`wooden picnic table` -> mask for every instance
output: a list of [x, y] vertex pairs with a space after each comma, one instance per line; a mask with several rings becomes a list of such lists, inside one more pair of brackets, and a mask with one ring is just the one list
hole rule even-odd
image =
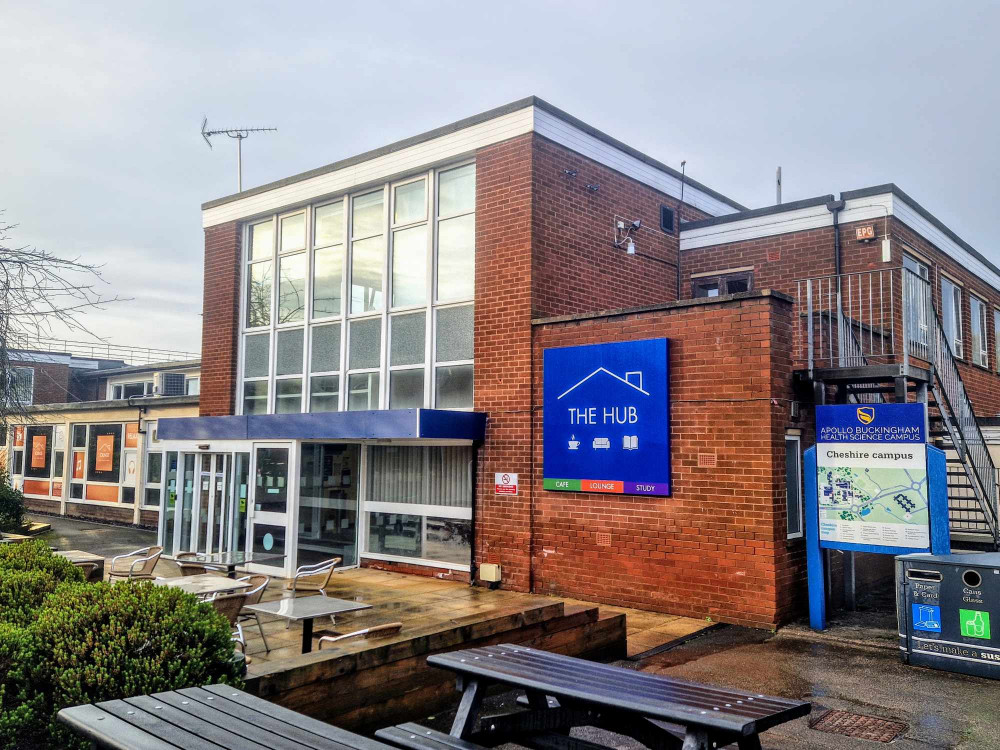
[[[410, 723], [378, 731], [375, 736], [414, 750], [447, 750], [475, 750], [476, 746], [493, 747], [510, 742], [541, 750], [593, 750], [601, 746], [569, 737], [569, 729], [576, 726], [594, 726], [631, 737], [654, 750], [708, 750], [735, 742], [741, 750], [760, 750], [760, 732], [810, 713], [810, 703], [674, 679], [511, 644], [431, 655], [427, 663], [456, 673], [462, 697], [449, 736]], [[479, 732], [475, 732], [484, 691], [493, 683], [525, 689], [529, 710], [487, 719]]]
[[278, 750], [396, 750], [385, 744], [324, 723], [226, 685], [210, 685], [62, 709], [57, 719], [100, 747], [120, 750]]

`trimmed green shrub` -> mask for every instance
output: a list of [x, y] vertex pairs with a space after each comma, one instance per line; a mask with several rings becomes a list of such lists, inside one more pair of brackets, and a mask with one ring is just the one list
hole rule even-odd
[[[240, 666], [233, 658], [230, 623], [211, 606], [180, 590], [156, 586], [148, 582], [114, 584], [64, 584], [49, 596], [29, 630], [32, 636], [25, 677], [31, 689], [25, 697], [33, 710], [32, 723], [22, 727], [22, 737], [31, 736], [39, 746], [71, 746], [78, 741], [72, 733], [54, 720], [56, 714], [63, 707], [220, 682], [240, 686]], [[39, 705], [37, 695], [44, 696], [44, 705]]]
[[[0, 571], [42, 571], [50, 574], [58, 582], [77, 582], [86, 580], [83, 571], [65, 558], [53, 553], [47, 544], [39, 540], [27, 540], [21, 543], [0, 545]], [[0, 600], [1, 607], [4, 600]]]
[[0, 467], [0, 532], [16, 532], [20, 530], [24, 522], [25, 499], [23, 493], [15, 489], [11, 485], [9, 475], [6, 468]]
[[59, 584], [65, 582], [82, 582], [85, 578], [83, 571], [64, 558], [53, 554], [44, 543], [32, 540], [17, 544], [0, 545], [0, 623], [26, 626], [34, 620], [48, 595], [55, 591]]

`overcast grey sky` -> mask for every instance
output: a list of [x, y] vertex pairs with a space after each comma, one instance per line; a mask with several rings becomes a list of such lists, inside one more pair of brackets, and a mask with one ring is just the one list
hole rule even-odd
[[996, 263], [1000, 261], [994, 211], [998, 201], [998, 2], [959, 2], [538, 2], [282, 3], [268, 2], [0, 2], [0, 206], [20, 242], [104, 264], [110, 292], [135, 299], [87, 317], [93, 330], [116, 343], [199, 350], [203, 247], [199, 204], [235, 191], [235, 144], [220, 139], [211, 152], [197, 133], [203, 114], [215, 125], [273, 125], [279, 133], [251, 137], [244, 145], [244, 187], [250, 187], [337, 160], [533, 94], [674, 167], [686, 158], [690, 176], [752, 208], [774, 203], [774, 169], [783, 165], [785, 201], [893, 181]]

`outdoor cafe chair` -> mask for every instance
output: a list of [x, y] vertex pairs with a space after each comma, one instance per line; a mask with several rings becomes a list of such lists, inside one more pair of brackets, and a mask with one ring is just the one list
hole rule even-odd
[[100, 566], [98, 562], [77, 562], [79, 563], [74, 563], [76, 567], [80, 568], [84, 573], [85, 577], [85, 581], [90, 582], [94, 580], [100, 580], [94, 578], [95, 573], [97, 572]]
[[136, 580], [154, 580], [153, 570], [162, 552], [162, 546], [152, 546], [136, 550], [127, 554], [117, 556], [112, 559], [108, 577], [110, 582], [115, 579]]
[[245, 638], [239, 620], [240, 612], [247, 598], [247, 594], [243, 592], [234, 593], [214, 596], [210, 601], [215, 610], [227, 618], [233, 630], [232, 640], [240, 645], [241, 652], [245, 654], [246, 646]]
[[221, 568], [200, 562], [187, 562], [191, 558], [196, 558], [198, 553], [188, 551], [179, 553], [175, 556], [174, 560], [180, 571], [182, 576], [190, 576], [204, 574], [210, 571], [215, 572], [223, 572]]
[[319, 639], [319, 649], [321, 651], [324, 643], [331, 644], [344, 640], [357, 637], [370, 638], [385, 637], [399, 633], [402, 627], [402, 622], [393, 622], [373, 626], [345, 634], [332, 636], [324, 636]]
[[285, 585], [286, 590], [290, 591], [293, 598], [298, 591], [318, 591], [321, 595], [326, 596], [325, 588], [328, 586], [336, 565], [343, 561], [339, 556], [315, 564], [299, 566], [294, 575]]
[[[247, 581], [250, 585], [250, 589], [244, 591], [245, 599], [243, 606], [258, 604], [270, 582], [270, 577], [263, 575], [252, 575], [236, 579], [240, 581]], [[258, 628], [267, 653], [269, 653], [269, 647], [257, 612], [241, 612], [239, 618], [238, 622], [243, 622], [248, 621], [252, 618], [254, 619]]]

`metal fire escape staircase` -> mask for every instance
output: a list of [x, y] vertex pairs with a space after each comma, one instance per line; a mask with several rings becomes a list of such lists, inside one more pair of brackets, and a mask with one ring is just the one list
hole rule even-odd
[[827, 386], [835, 386], [837, 402], [882, 403], [890, 393], [893, 401], [915, 400], [928, 403], [929, 438], [947, 453], [949, 514], [953, 548], [1000, 550], [997, 471], [982, 433], [947, 336], [932, 302], [929, 282], [908, 269], [899, 268], [801, 280], [797, 293], [799, 351], [804, 353], [818, 403], [826, 399]]

